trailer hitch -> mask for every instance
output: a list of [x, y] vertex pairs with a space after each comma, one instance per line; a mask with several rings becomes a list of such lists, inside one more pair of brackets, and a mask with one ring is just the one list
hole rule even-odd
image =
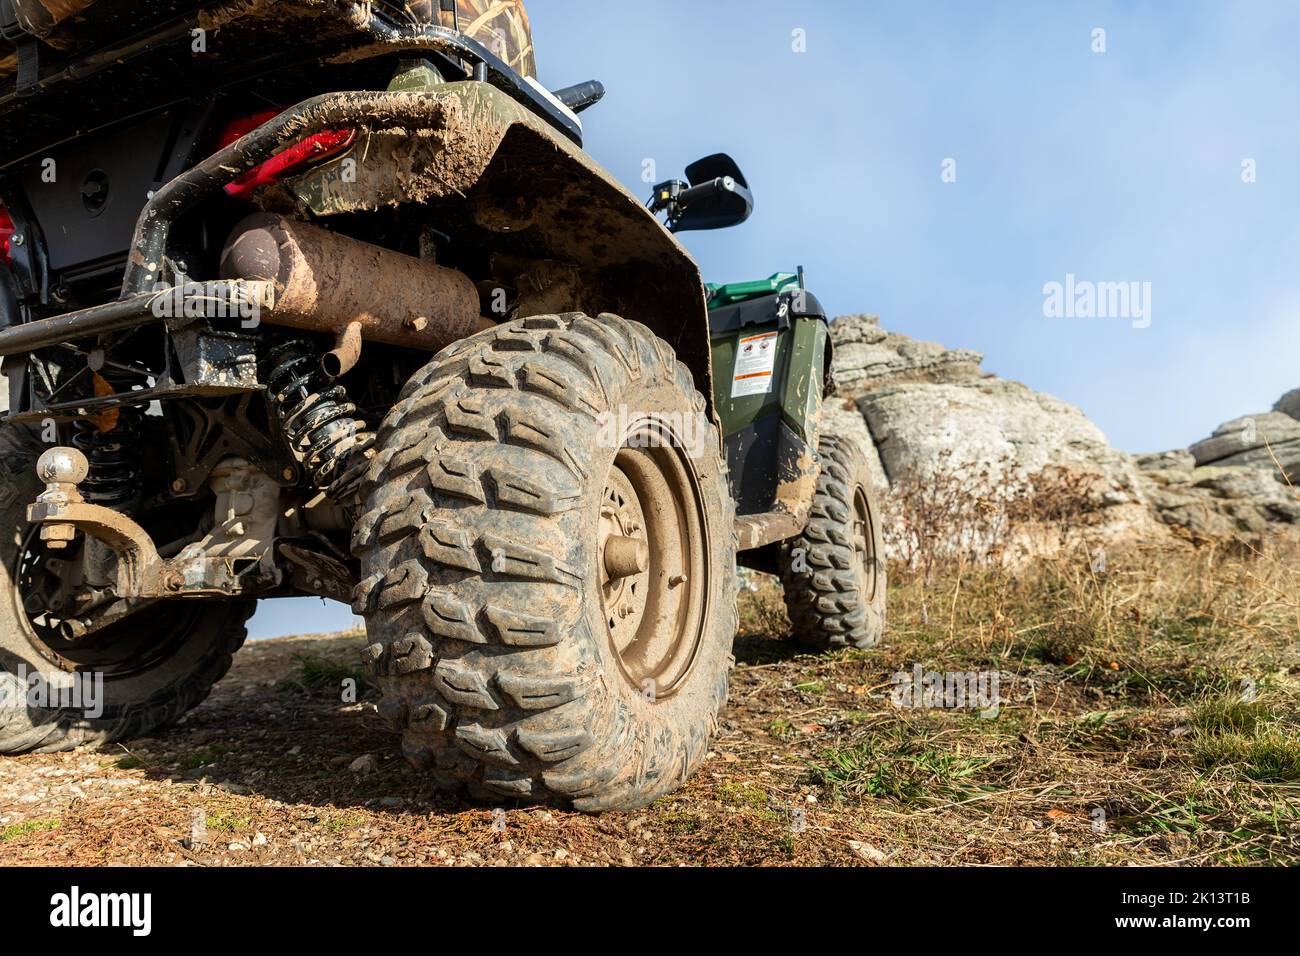
[[147, 531], [127, 515], [85, 501], [78, 487], [90, 471], [86, 457], [76, 448], [58, 447], [46, 450], [37, 461], [37, 473], [47, 487], [28, 508], [27, 520], [40, 526], [40, 538], [50, 550], [65, 550], [79, 531], [110, 547], [116, 556], [116, 580], [111, 589], [118, 599], [231, 596], [273, 589], [281, 580], [272, 555], [280, 487], [249, 463], [237, 458], [226, 458], [212, 471], [211, 486], [217, 498], [214, 528], [200, 540], [185, 546], [174, 558], [162, 558]]
[[77, 486], [88, 476], [89, 466], [86, 457], [76, 448], [56, 447], [47, 450], [38, 459], [36, 471], [46, 488], [29, 507], [27, 517], [32, 524], [41, 524], [40, 537], [50, 550], [62, 550], [68, 547], [79, 530], [105, 543], [116, 553], [118, 560], [116, 589], [118, 596], [156, 596], [160, 589], [159, 574], [163, 561], [147, 532], [129, 517], [105, 507], [86, 502]]

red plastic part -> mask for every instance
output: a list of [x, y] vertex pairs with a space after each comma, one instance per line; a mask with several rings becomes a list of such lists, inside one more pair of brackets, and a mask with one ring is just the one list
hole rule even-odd
[[9, 213], [4, 207], [0, 205], [0, 259], [7, 265], [12, 265], [12, 257], [11, 238], [17, 230]]
[[[347, 149], [356, 138], [356, 130], [326, 130], [302, 140], [225, 186], [226, 193], [234, 198], [247, 199], [255, 189], [282, 179], [310, 165], [335, 155]], [[278, 111], [265, 111], [230, 122], [222, 131], [218, 140], [218, 148], [223, 148], [278, 115]]]

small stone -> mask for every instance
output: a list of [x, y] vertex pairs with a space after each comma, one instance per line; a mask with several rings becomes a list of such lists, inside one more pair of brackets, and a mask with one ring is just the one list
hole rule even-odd
[[886, 862], [887, 856], [881, 851], [870, 844], [854, 840], [849, 840], [848, 845], [853, 852], [860, 858], [876, 864], [880, 864]]
[[373, 754], [367, 754], [353, 760], [349, 766], [349, 770], [354, 773], [363, 775], [375, 772], [378, 768], [378, 762], [376, 758]]

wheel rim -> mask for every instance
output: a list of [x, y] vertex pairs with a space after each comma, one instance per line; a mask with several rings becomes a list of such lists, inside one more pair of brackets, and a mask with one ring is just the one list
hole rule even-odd
[[601, 502], [596, 563], [604, 624], [611, 649], [625, 677], [640, 691], [657, 699], [670, 696], [685, 684], [696, 658], [708, 616], [709, 575], [707, 522], [702, 507], [698, 482], [677, 438], [665, 423], [648, 417], [632, 424], [608, 474]]
[[864, 488], [857, 486], [854, 493], [853, 510], [853, 543], [860, 588], [861, 592], [868, 603], [874, 599], [877, 585], [876, 560], [874, 530], [869, 502]]

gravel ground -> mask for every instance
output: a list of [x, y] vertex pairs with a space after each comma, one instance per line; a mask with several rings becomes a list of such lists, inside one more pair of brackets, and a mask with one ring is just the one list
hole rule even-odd
[[[401, 758], [359, 669], [357, 634], [250, 642], [208, 700], [164, 735], [109, 749], [0, 759], [0, 864], [291, 865], [792, 865], [1296, 863], [1300, 858], [1300, 755], [1294, 724], [1300, 667], [1295, 640], [1296, 584], [1289, 564], [1275, 568], [1261, 591], [1262, 564], [1215, 565], [1223, 580], [1211, 587], [1192, 566], [1146, 561], [1138, 578], [1117, 570], [1102, 583], [1076, 575], [1077, 592], [1053, 577], [1040, 584], [969, 576], [928, 588], [908, 584], [891, 590], [891, 633], [883, 648], [810, 655], [781, 637], [788, 625], [774, 585], [744, 595], [731, 700], [704, 768], [684, 788], [641, 811], [590, 816], [548, 808], [475, 805], [436, 794]], [[908, 710], [891, 704], [892, 677], [920, 660], [954, 669], [999, 668], [1002, 706], [995, 720], [969, 710]], [[1241, 673], [1257, 675], [1263, 695], [1248, 705], [1233, 697]], [[358, 701], [339, 699], [351, 680], [359, 681]], [[1083, 629], [1079, 608], [1098, 618]]]

